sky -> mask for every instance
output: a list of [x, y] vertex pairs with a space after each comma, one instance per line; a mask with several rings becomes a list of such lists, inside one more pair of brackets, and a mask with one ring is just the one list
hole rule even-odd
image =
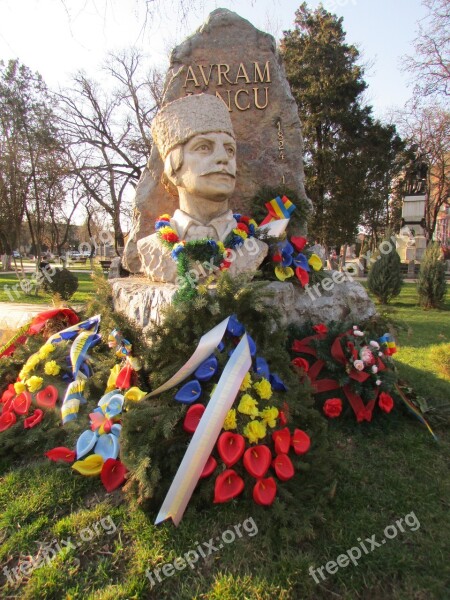
[[[107, 53], [135, 46], [141, 48], [147, 56], [148, 66], [167, 67], [170, 50], [198, 28], [212, 10], [221, 7], [230, 9], [247, 19], [258, 28], [273, 34], [278, 42], [284, 30], [293, 28], [295, 13], [302, 0], [184, 0], [194, 5], [185, 16], [179, 5], [183, 0], [153, 0], [154, 12], [145, 25], [144, 0], [0, 0], [0, 60], [18, 59], [34, 71], [39, 71], [50, 88], [55, 89], [69, 84], [71, 74], [82, 68], [90, 76], [99, 76], [101, 65]], [[392, 108], [404, 106], [413, 91], [408, 85], [408, 75], [401, 72], [400, 60], [402, 55], [414, 52], [412, 42], [416, 33], [418, 20], [424, 17], [425, 11], [420, 0], [322, 0], [326, 9], [342, 17], [348, 43], [356, 45], [362, 54], [362, 62], [367, 65], [365, 80], [370, 85], [365, 97], [367, 103], [373, 106], [375, 115], [382, 119]], [[319, 0], [309, 0], [308, 5], [313, 9], [319, 4]]]

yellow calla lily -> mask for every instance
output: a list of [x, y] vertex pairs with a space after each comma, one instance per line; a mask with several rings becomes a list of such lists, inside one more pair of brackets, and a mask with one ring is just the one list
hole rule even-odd
[[128, 389], [124, 395], [125, 400], [135, 402], [139, 402], [146, 394], [147, 393], [141, 390], [137, 387], [132, 387]]
[[293, 277], [294, 273], [293, 269], [290, 267], [275, 266], [275, 274], [277, 278], [281, 281], [284, 281], [289, 278]]
[[76, 461], [71, 467], [82, 475], [87, 476], [92, 476], [99, 475], [102, 469], [104, 461], [103, 457], [97, 454], [93, 454], [81, 461]]
[[322, 261], [319, 256], [313, 253], [310, 258], [309, 257], [308, 263], [315, 271], [319, 271], [322, 267], [323, 265]]
[[120, 363], [118, 363], [110, 370], [110, 374], [108, 379], [106, 388], [105, 393], [107, 393], [115, 389], [116, 389], [116, 383], [117, 377], [121, 369], [121, 367]]

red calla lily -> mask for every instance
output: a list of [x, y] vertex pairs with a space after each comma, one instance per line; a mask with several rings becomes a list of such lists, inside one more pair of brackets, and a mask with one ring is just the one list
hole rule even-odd
[[108, 493], [119, 487], [124, 481], [127, 470], [124, 464], [119, 460], [108, 458], [104, 463], [100, 475], [101, 480]]
[[307, 243], [307, 238], [303, 237], [295, 237], [295, 236], [290, 238], [290, 242], [294, 247], [297, 252], [302, 252], [302, 251], [305, 247]]
[[275, 451], [276, 454], [287, 454], [289, 450], [291, 443], [291, 435], [289, 430], [286, 426], [286, 428], [279, 430], [274, 431], [272, 434], [272, 439], [274, 443]]
[[67, 463], [71, 463], [75, 461], [76, 457], [76, 452], [65, 447], [55, 447], [45, 453], [45, 456], [51, 460], [56, 462], [58, 461], [62, 461]]
[[226, 469], [224, 472], [217, 476], [215, 483], [214, 499], [214, 503], [224, 503], [238, 496], [244, 490], [244, 481], [233, 469]]
[[59, 394], [57, 388], [53, 386], [49, 385], [44, 389], [39, 391], [36, 395], [36, 401], [37, 405], [43, 408], [54, 408], [58, 399]]
[[304, 269], [300, 267], [295, 268], [295, 273], [300, 282], [303, 287], [307, 285], [309, 282], [309, 276], [308, 272]]
[[44, 414], [42, 410], [40, 409], [36, 409], [33, 413], [33, 414], [28, 417], [24, 420], [24, 429], [28, 429], [32, 428], [41, 422], [43, 418]]
[[277, 489], [276, 483], [272, 476], [265, 479], [261, 479], [257, 481], [253, 489], [253, 500], [258, 504], [264, 506], [268, 506], [272, 504], [274, 500], [276, 495]]
[[6, 390], [4, 391], [0, 400], [1, 403], [4, 403], [11, 399], [15, 397], [16, 393], [13, 384], [10, 384]]
[[17, 396], [13, 401], [12, 406], [13, 410], [19, 415], [23, 415], [27, 414], [31, 404], [32, 396], [28, 391], [24, 391]]
[[303, 454], [307, 453], [310, 447], [311, 443], [310, 438], [307, 433], [299, 429], [295, 429], [292, 438], [292, 445], [296, 454]]
[[1, 408], [2, 408], [1, 413], [4, 414], [8, 413], [13, 411], [13, 402], [14, 398], [15, 397], [11, 398], [4, 403]]
[[278, 417], [279, 419], [280, 425], [284, 427], [287, 423], [287, 418], [285, 413], [282, 409], [281, 411], [280, 409]]
[[131, 386], [131, 379], [134, 371], [130, 364], [127, 363], [120, 371], [117, 377], [116, 382], [116, 387], [121, 390], [125, 389], [129, 389]]
[[212, 456], [210, 456], [207, 461], [203, 470], [200, 476], [200, 478], [205, 478], [209, 476], [213, 473], [216, 468], [218, 463], [217, 463], [216, 459]]
[[201, 404], [195, 404], [190, 406], [186, 413], [183, 424], [183, 429], [188, 433], [194, 433], [198, 425], [205, 410], [205, 406]]
[[275, 471], [278, 478], [282, 481], [286, 481], [290, 479], [294, 476], [295, 472], [292, 462], [287, 454], [278, 454], [272, 463], [272, 467]]
[[11, 412], [3, 412], [1, 416], [0, 417], [0, 432], [7, 430], [10, 427], [16, 423], [17, 419], [17, 418], [14, 412], [10, 411]]
[[270, 449], [264, 445], [257, 445], [246, 450], [243, 457], [243, 462], [244, 466], [249, 473], [249, 474], [258, 479], [264, 476], [267, 472], [271, 463], [272, 457]]
[[223, 432], [220, 436], [217, 442], [217, 449], [221, 458], [227, 467], [234, 465], [241, 457], [245, 449], [245, 440], [242, 435], [229, 432]]

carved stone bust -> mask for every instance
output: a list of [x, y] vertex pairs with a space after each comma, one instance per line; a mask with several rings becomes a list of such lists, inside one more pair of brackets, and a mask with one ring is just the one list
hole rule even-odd
[[[152, 135], [164, 164], [164, 178], [178, 190], [179, 206], [170, 220], [170, 225], [176, 232], [180, 240], [188, 241], [205, 238], [223, 242], [237, 225], [229, 206], [229, 199], [234, 190], [236, 177], [236, 142], [228, 110], [224, 102], [215, 96], [204, 94], [183, 97], [164, 106], [152, 122]], [[153, 281], [177, 283], [177, 265], [170, 252], [161, 242], [156, 232], [138, 241], [138, 250], [143, 272]], [[268, 247], [261, 241], [251, 238], [233, 255], [229, 272], [233, 274], [255, 271], [267, 255]], [[203, 277], [200, 271], [196, 279]]]

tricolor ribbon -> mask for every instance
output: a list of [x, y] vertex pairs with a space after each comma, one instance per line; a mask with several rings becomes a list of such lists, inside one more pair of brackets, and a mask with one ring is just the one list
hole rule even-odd
[[180, 523], [185, 510], [202, 472], [213, 449], [224, 423], [226, 416], [236, 397], [245, 375], [251, 367], [251, 356], [247, 336], [244, 334], [225, 367], [213, 394], [197, 427], [155, 521], [158, 524], [170, 518], [176, 526]]
[[284, 195], [281, 199], [278, 195], [276, 198], [271, 200], [265, 204], [268, 211], [268, 215], [265, 218], [261, 223], [260, 226], [262, 226], [274, 220], [285, 219], [289, 219], [296, 208], [296, 206]]
[[83, 395], [85, 384], [85, 380], [80, 377], [68, 385], [61, 409], [63, 425], [70, 421], [76, 419], [79, 409], [80, 403], [85, 403], [86, 401]]

